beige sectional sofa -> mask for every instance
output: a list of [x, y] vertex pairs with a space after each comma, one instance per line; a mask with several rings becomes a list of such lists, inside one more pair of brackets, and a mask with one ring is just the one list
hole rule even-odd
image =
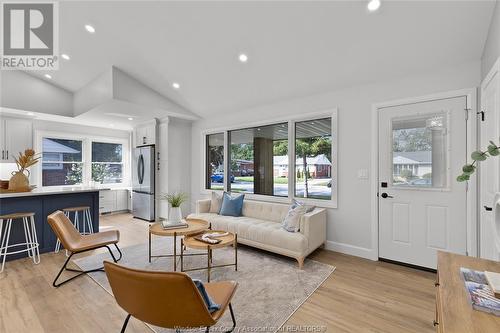
[[210, 212], [211, 199], [197, 201], [196, 212], [187, 217], [201, 219], [210, 222], [213, 230], [222, 230], [239, 234], [237, 242], [297, 259], [300, 268], [302, 268], [305, 257], [326, 242], [326, 209], [316, 208], [301, 218], [299, 232], [289, 232], [283, 229], [281, 224], [289, 209], [290, 205], [274, 203], [244, 200], [241, 217], [223, 216]]

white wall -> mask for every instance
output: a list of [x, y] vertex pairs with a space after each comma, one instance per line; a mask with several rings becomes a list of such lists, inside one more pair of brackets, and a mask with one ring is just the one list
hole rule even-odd
[[[190, 195], [191, 189], [191, 176], [190, 171], [191, 169], [192, 157], [190, 153], [192, 133], [191, 130], [191, 121], [184, 120], [176, 118], [170, 118], [168, 132], [168, 192], [184, 192]], [[190, 206], [189, 202], [182, 206], [183, 215], [187, 215], [190, 211]]]
[[0, 106], [9, 108], [58, 115], [69, 116], [73, 116], [73, 94], [66, 90], [51, 84], [21, 71], [2, 70], [0, 73], [0, 81], [1, 85], [0, 94]]
[[495, 9], [493, 13], [492, 19], [488, 34], [487, 40], [483, 51], [481, 69], [481, 77], [484, 78], [490, 70], [497, 59], [500, 55], [500, 1], [497, 0]]
[[202, 130], [230, 126], [246, 127], [246, 123], [330, 109], [335, 107], [339, 107], [338, 122], [339, 134], [338, 157], [339, 161], [338, 176], [338, 209], [328, 209], [327, 239], [329, 248], [356, 255], [369, 257], [371, 253], [370, 199], [371, 201], [370, 180], [357, 179], [358, 169], [370, 169], [371, 104], [392, 100], [478, 86], [480, 79], [480, 62], [474, 62], [451, 68], [434, 70], [427, 73], [388, 82], [381, 82], [313, 96], [218, 115], [193, 123], [192, 138], [192, 163], [191, 176], [192, 210], [195, 200], [204, 196], [201, 191], [203, 185], [202, 172], [204, 151], [203, 151], [201, 134]]

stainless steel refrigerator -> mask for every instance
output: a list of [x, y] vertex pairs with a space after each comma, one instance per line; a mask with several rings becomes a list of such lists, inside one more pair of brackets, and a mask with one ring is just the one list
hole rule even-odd
[[134, 156], [133, 163], [134, 167], [133, 171], [132, 184], [132, 208], [133, 216], [148, 221], [155, 221], [155, 146], [143, 146], [134, 149]]

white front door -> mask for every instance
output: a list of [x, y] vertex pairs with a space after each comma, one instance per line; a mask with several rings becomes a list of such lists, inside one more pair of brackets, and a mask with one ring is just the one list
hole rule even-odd
[[[499, 251], [496, 247], [494, 234], [496, 233], [493, 216], [493, 203], [495, 194], [499, 191], [499, 164], [498, 157], [491, 157], [479, 164], [480, 176], [480, 228], [480, 256], [485, 259], [500, 260]], [[481, 110], [484, 111], [483, 120], [480, 120], [480, 147], [484, 150], [489, 144], [490, 139], [498, 144], [500, 123], [500, 74], [497, 64], [485, 79], [481, 87]]]
[[379, 108], [379, 173], [378, 177], [379, 209], [379, 257], [429, 268], [436, 268], [436, 257], [437, 249], [466, 255], [467, 245], [467, 191], [465, 183], [459, 183], [455, 180], [466, 160], [467, 148], [467, 122], [466, 117], [467, 97], [463, 96], [402, 105]]

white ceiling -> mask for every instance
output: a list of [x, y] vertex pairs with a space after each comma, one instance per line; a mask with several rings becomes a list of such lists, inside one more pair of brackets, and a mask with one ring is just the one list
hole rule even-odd
[[[422, 71], [480, 59], [494, 7], [495, 1], [383, 1], [379, 12], [371, 14], [366, 11], [366, 1], [300, 2], [143, 2], [96, 2], [72, 1], [60, 3], [60, 52], [70, 54], [70, 62], [62, 60], [59, 71], [52, 73], [54, 83], [72, 91], [76, 91], [113, 65], [190, 110], [204, 117], [217, 113], [235, 111], [261, 104], [305, 96], [355, 85], [398, 77]], [[249, 54], [249, 62], [242, 65], [236, 58], [241, 51]], [[89, 23], [95, 27], [96, 33], [92, 35], [85, 31], [84, 25]], [[171, 87], [171, 82], [179, 82], [182, 89], [176, 90]]]

